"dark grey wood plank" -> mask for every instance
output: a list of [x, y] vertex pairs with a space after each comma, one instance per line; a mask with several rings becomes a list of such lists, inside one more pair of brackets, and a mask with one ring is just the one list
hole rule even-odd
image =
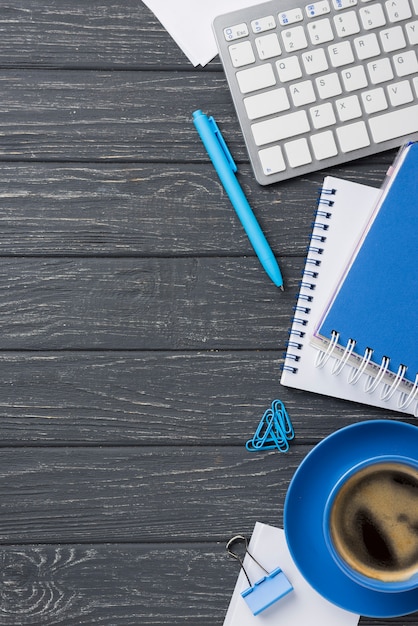
[[28, 448], [24, 447], [3, 449], [0, 470], [0, 497], [2, 504], [2, 515], [0, 519], [0, 542], [5, 543], [137, 542], [162, 541], [222, 541], [239, 529], [248, 534], [257, 520], [276, 525], [281, 525], [285, 493], [292, 475], [311, 446], [295, 445], [285, 454], [276, 451], [256, 454], [247, 451], [244, 446], [234, 447], [220, 445], [215, 447], [204, 446], [90, 447]]
[[[168, 352], [154, 351], [138, 353], [66, 352], [0, 353], [0, 377], [2, 384], [0, 411], [0, 444], [1, 448], [25, 445], [173, 445], [235, 445], [242, 447], [253, 434], [264, 412], [275, 398], [280, 398], [285, 403], [294, 426], [296, 437], [294, 444], [316, 442], [340, 427], [366, 419], [389, 417], [386, 411], [350, 402], [343, 401], [282, 387], [279, 383], [282, 355], [280, 351], [249, 351]], [[392, 418], [415, 422], [410, 416], [391, 414]]]
[[0, 295], [2, 318], [0, 349], [135, 349], [243, 349], [284, 348], [303, 263], [302, 259], [287, 259], [283, 267], [287, 288], [284, 293], [275, 287], [262, 269], [256, 257], [239, 259], [227, 258], [81, 259], [39, 259], [3, 258], [0, 268]]
[[[2, 73], [0, 80], [2, 99], [0, 160], [67, 161], [124, 161], [140, 163], [209, 161], [207, 155], [192, 123], [192, 113], [197, 107], [215, 116], [222, 129], [234, 157], [239, 163], [248, 159], [223, 72], [211, 72], [203, 74], [197, 70], [186, 72], [143, 71], [105, 72], [66, 70], [10, 70]], [[366, 163], [373, 172], [373, 159]]]
[[[16, 0], [0, 8], [2, 111], [0, 234], [2, 325], [0, 372], [3, 382], [0, 402], [1, 494], [0, 542], [2, 568], [0, 626], [100, 624], [221, 625], [238, 571], [224, 556], [224, 541], [237, 530], [250, 533], [256, 520], [281, 525], [285, 493], [294, 470], [316, 442], [340, 426], [386, 414], [376, 409], [283, 388], [277, 382], [317, 193], [325, 171], [263, 190], [255, 183], [218, 59], [205, 70], [195, 70], [142, 2]], [[278, 293], [263, 274], [222, 190], [190, 121], [195, 107], [215, 115], [240, 166], [240, 180], [281, 263], [286, 282], [286, 294]], [[243, 446], [273, 396], [285, 400], [297, 432], [290, 453], [251, 454]], [[378, 186], [394, 152], [333, 169], [334, 174]], [[418, 624], [417, 615], [378, 623]]]
[[[215, 544], [205, 543], [185, 544], [180, 547], [164, 544], [65, 545], [49, 546], [10, 546], [1, 549], [3, 590], [0, 626], [32, 626], [37, 623], [46, 626], [91, 626], [91, 624], [135, 626], [188, 624], [192, 625], [215, 626], [222, 624], [238, 574], [238, 565], [227, 558], [223, 542]], [[406, 625], [417, 624], [418, 614], [395, 620], [379, 619], [378, 626], [389, 626], [395, 623]], [[376, 620], [362, 617], [359, 626], [375, 626]]]
[[168, 69], [193, 67], [149, 9], [139, 0], [125, 0], [121, 2], [94, 0], [87, 2], [80, 0], [63, 0], [45, 3], [40, 0], [14, 0], [0, 7], [0, 25], [3, 44], [0, 51], [0, 67], [93, 68], [99, 69], [108, 68], [120, 69], [164, 66]]
[[228, 559], [222, 542], [218, 544], [185, 543], [182, 547], [166, 543], [145, 545], [136, 544], [53, 546], [13, 546], [0, 549], [2, 565], [2, 606], [0, 616], [0, 626], [53, 626], [130, 625], [134, 626], [187, 624], [218, 625], [222, 623], [238, 572], [236, 565]]
[[[3, 163], [0, 168], [1, 204], [0, 255], [34, 256], [92, 255], [97, 256], [158, 256], [253, 255], [253, 251], [234, 211], [219, 182], [212, 165], [208, 161], [201, 164], [109, 164]], [[277, 255], [305, 255], [323, 172], [314, 174], [295, 183], [290, 181], [277, 186], [261, 187], [256, 184], [250, 166], [244, 163], [240, 168], [239, 179], [269, 241]], [[357, 180], [378, 186], [383, 179], [387, 164], [383, 158], [371, 174], [367, 168], [357, 170]], [[348, 179], [352, 173], [347, 166], [341, 173]]]
[[[219, 72], [209, 73], [207, 83], [198, 72], [128, 71], [123, 72], [62, 70], [10, 70], [2, 73], [0, 80], [2, 96], [2, 140], [0, 148], [0, 159], [67, 161], [128, 161], [132, 162], [187, 161], [202, 157], [203, 149], [192, 122], [192, 113], [196, 108], [210, 106], [211, 110], [216, 111], [238, 132], [238, 124], [232, 113], [232, 106], [224, 75]], [[241, 155], [245, 155], [241, 146]]]
[[[63, 255], [166, 256], [175, 255], [188, 256], [254, 254], [242, 227], [210, 163], [181, 165], [172, 164], [138, 165], [131, 164], [113, 165], [99, 164], [5, 163], [0, 167], [1, 207], [0, 255]], [[273, 248], [280, 254], [305, 255], [318, 191], [318, 181], [313, 177], [301, 182], [296, 193], [290, 183], [278, 188], [256, 186], [249, 164], [240, 167], [240, 180]]]

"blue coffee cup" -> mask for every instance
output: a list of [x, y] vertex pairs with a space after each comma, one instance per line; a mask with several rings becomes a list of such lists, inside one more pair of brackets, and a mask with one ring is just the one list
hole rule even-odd
[[289, 549], [293, 559], [300, 571], [313, 588], [328, 600], [346, 610], [373, 618], [392, 618], [418, 612], [418, 588], [413, 580], [393, 587], [412, 586], [411, 590], [400, 592], [381, 591], [376, 589], [384, 586], [367, 577], [359, 584], [360, 576], [352, 573], [351, 568], [346, 569], [344, 562], [337, 564], [338, 556], [333, 555], [332, 544], [326, 542], [325, 537], [329, 533], [325, 524], [326, 513], [338, 488], [355, 470], [374, 461], [399, 460], [411, 460], [414, 467], [418, 467], [418, 426], [414, 420], [410, 423], [391, 419], [372, 419], [346, 426], [330, 434], [311, 449], [297, 469], [287, 491], [284, 509], [284, 528]]
[[356, 583], [370, 590], [387, 593], [402, 593], [418, 589], [418, 463], [416, 459], [393, 454], [374, 456], [356, 464], [341, 476], [332, 489], [326, 501], [323, 518], [323, 533], [326, 546], [333, 560], [344, 574]]

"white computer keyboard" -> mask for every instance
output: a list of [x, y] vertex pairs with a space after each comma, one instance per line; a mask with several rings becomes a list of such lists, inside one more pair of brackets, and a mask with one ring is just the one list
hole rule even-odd
[[275, 0], [216, 17], [213, 26], [219, 51], [257, 181], [265, 185], [389, 149], [418, 138], [418, 0], [322, 0], [308, 4], [295, 0]]

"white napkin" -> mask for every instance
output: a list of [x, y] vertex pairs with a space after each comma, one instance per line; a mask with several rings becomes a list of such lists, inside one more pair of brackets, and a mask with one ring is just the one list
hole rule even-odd
[[215, 0], [207, 2], [198, 2], [190, 0], [143, 0], [144, 4], [151, 10], [190, 60], [194, 66], [205, 65], [217, 55], [216, 43], [212, 32], [212, 21], [217, 15], [253, 5], [260, 4], [265, 0]]

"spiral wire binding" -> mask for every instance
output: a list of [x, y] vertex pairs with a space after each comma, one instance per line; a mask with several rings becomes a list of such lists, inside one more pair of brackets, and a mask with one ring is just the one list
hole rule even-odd
[[[417, 372], [413, 386], [408, 394], [402, 391], [398, 399], [398, 408], [402, 409], [407, 409], [415, 399], [418, 394], [418, 374]], [[414, 416], [418, 418], [418, 402], [415, 408]]]
[[405, 365], [400, 365], [397, 373], [391, 385], [385, 384], [381, 392], [381, 399], [385, 401], [390, 399], [398, 388], [403, 379], [407, 369]]
[[308, 305], [314, 298], [314, 292], [316, 285], [316, 281], [320, 272], [310, 268], [319, 268], [321, 264], [321, 256], [323, 252], [323, 248], [320, 244], [326, 243], [326, 236], [325, 234], [329, 227], [327, 220], [331, 220], [332, 214], [330, 210], [334, 204], [332, 197], [337, 191], [333, 188], [320, 188], [317, 204], [318, 206], [312, 228], [311, 240], [307, 250], [307, 257], [305, 260], [305, 268], [302, 274], [299, 293], [296, 305], [294, 308], [294, 315], [291, 328], [289, 332], [290, 338], [287, 344], [287, 350], [283, 370], [296, 374], [298, 370], [297, 364], [300, 359], [300, 355], [296, 352], [303, 350], [303, 343], [294, 341], [294, 336], [304, 338], [305, 334], [299, 327], [306, 326], [311, 309]]
[[340, 374], [346, 364], [352, 353], [356, 344], [356, 343], [353, 339], [349, 339], [343, 354], [340, 358], [335, 360], [332, 369], [332, 375], [336, 375]]
[[370, 348], [366, 348], [365, 352], [360, 365], [358, 368], [352, 367], [347, 380], [349, 384], [353, 385], [357, 383], [360, 378], [365, 371], [371, 360], [373, 352]]
[[336, 331], [332, 331], [331, 336], [331, 341], [329, 342], [326, 350], [318, 350], [315, 360], [315, 366], [321, 368], [324, 366], [332, 355], [336, 346], [338, 343], [339, 335]]
[[[380, 366], [377, 366], [377, 375], [368, 374], [365, 382], [364, 391], [371, 394], [383, 383], [383, 386], [380, 393], [380, 399], [385, 402], [389, 401], [393, 396], [398, 389], [400, 394], [397, 403], [399, 409], [407, 409], [418, 396], [418, 373], [411, 387], [409, 393], [399, 389], [402, 382], [405, 382], [405, 376], [407, 368], [405, 365], [400, 365], [390, 384], [384, 381], [385, 374], [389, 372], [390, 359], [384, 355]], [[331, 331], [331, 338], [326, 349], [318, 351], [315, 360], [315, 366], [322, 368], [332, 355], [335, 358], [331, 371], [333, 375], [339, 375], [347, 364], [356, 344], [352, 338], [348, 340], [342, 355], [334, 355], [335, 348], [338, 344], [339, 336], [339, 332]], [[371, 361], [373, 350], [367, 347], [358, 367], [351, 364], [351, 370], [346, 381], [350, 384], [356, 384], [366, 370]], [[418, 418], [418, 402], [414, 410], [414, 416]]]
[[381, 382], [386, 373], [387, 373], [390, 361], [388, 357], [384, 356], [383, 358], [377, 374], [375, 377], [369, 375], [365, 385], [364, 389], [366, 393], [373, 393], [377, 388]]
[[[321, 262], [321, 256], [324, 251], [320, 244], [326, 242], [326, 235], [329, 225], [326, 221], [332, 219], [332, 209], [334, 202], [331, 196], [335, 195], [337, 190], [333, 188], [321, 188], [317, 202], [318, 206], [312, 228], [311, 240], [309, 244], [297, 302], [294, 308], [295, 313], [289, 333], [290, 337], [287, 346], [283, 370], [295, 374], [299, 371], [297, 364], [300, 360], [301, 356], [299, 352], [303, 350], [303, 342], [294, 341], [295, 336], [304, 339], [305, 333], [297, 327], [306, 326], [311, 309], [307, 305], [315, 299], [312, 293], [315, 289], [319, 271], [310, 268], [320, 268]], [[348, 377], [348, 384], [353, 385], [358, 383], [363, 374], [367, 375], [364, 387], [365, 392], [371, 394], [379, 387], [389, 369], [389, 357], [383, 357], [381, 364], [376, 366], [376, 375], [367, 374], [367, 369], [370, 364], [373, 352], [371, 348], [366, 349], [358, 367], [349, 362], [356, 343], [353, 339], [349, 339], [341, 356], [335, 353], [339, 338], [339, 332], [332, 331], [330, 340], [325, 350], [318, 350], [315, 360], [315, 367], [323, 368], [332, 356], [335, 360], [332, 367], [332, 375], [339, 375], [347, 364], [351, 367]], [[405, 379], [406, 366], [401, 365], [390, 384], [384, 383], [380, 395], [382, 401], [389, 401], [398, 390], [399, 394], [397, 405], [400, 410], [407, 410], [414, 401], [418, 399], [418, 372], [408, 392], [398, 388]], [[418, 400], [414, 409], [413, 415], [418, 418]]]

